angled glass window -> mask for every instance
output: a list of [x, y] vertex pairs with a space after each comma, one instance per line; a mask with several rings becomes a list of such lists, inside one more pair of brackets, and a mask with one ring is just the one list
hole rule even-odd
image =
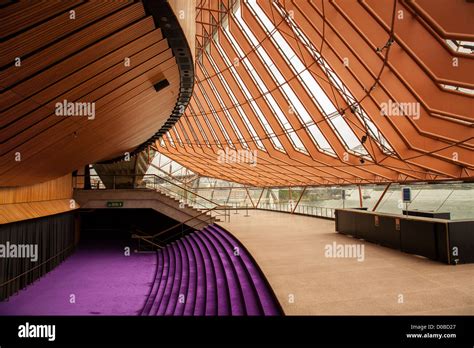
[[446, 39], [446, 41], [449, 47], [455, 52], [468, 54], [472, 54], [474, 51], [474, 42], [457, 40]]
[[[277, 31], [273, 24], [266, 16], [262, 9], [253, 1], [248, 2], [250, 8], [257, 16], [259, 21], [266, 30], [275, 30], [271, 38], [282, 54], [292, 67], [297, 77], [312, 97], [316, 104], [330, 122], [330, 124], [338, 137], [345, 144], [347, 149], [358, 154], [363, 155], [370, 158], [365, 148], [344, 119], [321, 88], [311, 73], [306, 70], [305, 66], [296, 55], [281, 34]], [[299, 28], [291, 17], [280, 4], [273, 3], [277, 10], [290, 26], [298, 38], [312, 55], [321, 67], [335, 88], [338, 90], [349, 105], [354, 105], [357, 111], [356, 115], [366, 127], [367, 132], [380, 146], [383, 151], [388, 154], [392, 154], [393, 151], [386, 140], [354, 98], [349, 91], [312, 44], [309, 40]]]
[[[212, 81], [209, 77], [208, 73], [204, 66], [205, 65], [199, 65], [211, 88], [219, 104], [220, 109], [221, 109], [226, 117], [238, 139], [243, 148], [248, 149], [248, 145], [245, 141], [232, 116], [227, 109], [227, 107], [223, 101], [217, 89]], [[214, 109], [214, 113], [217, 120], [218, 117]]]
[[[282, 55], [293, 69], [294, 73], [312, 97], [315, 103], [325, 117], [329, 120], [330, 124], [338, 137], [345, 144], [347, 149], [359, 154], [368, 155], [367, 151], [365, 150], [357, 137], [351, 129], [323, 90], [312, 75], [306, 68], [294, 51], [275, 27], [273, 23], [255, 1], [247, 1], [247, 3], [261, 25], [279, 50]], [[283, 88], [289, 91], [291, 89], [286, 83]], [[304, 114], [302, 107], [296, 112]], [[247, 26], [246, 31], [252, 35], [250, 30]], [[283, 77], [281, 83], [285, 83]], [[245, 24], [242, 18], [241, 21]]]
[[[468, 41], [455, 40], [447, 39], [446, 41], [448, 45], [454, 52], [466, 54], [472, 56], [474, 53], [474, 42]], [[471, 89], [454, 85], [440, 84], [442, 88], [448, 90], [452, 90], [471, 95], [474, 95], [474, 89]]]
[[197, 82], [196, 84], [200, 90], [204, 99], [208, 106], [218, 126], [226, 141], [231, 148], [235, 149], [235, 147], [230, 138], [226, 130], [216, 112], [214, 106], [210, 100], [205, 90], [200, 82]]
[[[209, 146], [210, 148], [210, 143], [208, 138], [199, 120], [199, 119], [194, 111], [193, 107], [190, 105], [188, 105], [188, 108], [198, 127], [199, 131], [203, 138], [208, 148]], [[194, 129], [189, 123], [190, 129], [192, 129], [194, 132]]]
[[200, 115], [204, 120], [207, 126], [210, 131], [215, 143], [217, 147], [222, 148], [222, 146], [219, 139], [216, 134], [214, 129], [211, 125], [209, 120], [204, 109], [203, 109], [202, 105], [196, 96], [195, 94], [193, 98], [199, 109], [200, 113]]
[[169, 130], [166, 134], [166, 138], [167, 137], [170, 144], [173, 148], [176, 148], [176, 146], [172, 138], [169, 133]]
[[226, 92], [230, 98], [233, 104], [232, 106], [234, 107], [241, 118], [247, 129], [251, 135], [253, 140], [258, 148], [262, 150], [267, 151], [266, 150], [262, 142], [259, 138], [254, 128], [248, 119], [234, 94], [233, 93], [226, 80], [222, 76], [214, 60], [211, 55], [207, 55], [207, 59], [208, 58], [213, 68], [224, 88]]
[[[237, 72], [233, 64], [220, 45], [216, 43], [216, 47], [218, 48], [219, 52], [229, 68], [230, 71], [249, 103], [250, 106], [259, 120], [274, 148], [284, 153], [285, 151], [281, 143], [261, 111], [258, 105]], [[234, 49], [238, 49], [235, 46]]]
[[456, 91], [471, 95], [474, 95], [474, 89], [471, 89], [463, 87], [451, 85], [444, 84], [440, 84], [443, 89], [449, 90]]
[[[270, 74], [282, 93], [286, 99], [290, 109], [298, 118], [308, 132], [314, 143], [320, 150], [334, 156], [336, 155], [334, 151], [325, 137], [316, 125], [304, 106], [303, 105], [278, 68], [262, 46], [261, 46], [256, 38], [243, 20], [242, 18], [237, 18], [239, 23], [245, 34]], [[270, 37], [271, 29], [264, 27], [264, 29]], [[295, 56], [293, 53], [292, 56], [289, 60], [294, 60]], [[304, 66], [300, 64], [303, 68], [304, 71]]]
[[173, 126], [172, 131], [173, 131], [178, 142], [181, 147], [184, 147], [181, 138], [175, 128]]
[[179, 127], [179, 128], [183, 135], [188, 146], [192, 147], [192, 145], [190, 139], [181, 122], [177, 122], [175, 125], [175, 127]]
[[[294, 148], [300, 152], [307, 153], [307, 151], [296, 133], [281, 110], [266, 86], [259, 76], [250, 62], [243, 52], [238, 43], [230, 32], [229, 30], [224, 30], [224, 33], [235, 48], [238, 53], [239, 57], [246, 68], [263, 97], [276, 117], [278, 121], [288, 137]], [[239, 14], [240, 10], [236, 13]]]
[[[190, 114], [185, 114], [178, 122], [181, 126], [183, 130], [185, 129], [184, 125], [180, 123], [182, 122], [186, 122], [187, 125], [189, 130], [190, 130], [191, 134], [194, 139], [194, 144], [195, 144], [199, 147], [201, 147], [201, 142], [197, 136], [194, 129], [191, 125], [188, 119], [188, 117], [192, 117], [188, 115]], [[191, 143], [190, 144], [191, 147], [193, 144], [190, 138]]]

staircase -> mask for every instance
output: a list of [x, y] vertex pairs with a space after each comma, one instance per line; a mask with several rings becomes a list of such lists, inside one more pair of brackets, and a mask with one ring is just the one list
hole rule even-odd
[[84, 209], [92, 209], [107, 208], [108, 202], [121, 202], [122, 207], [108, 209], [125, 209], [150, 208], [175, 220], [195, 229], [200, 229], [210, 224], [221, 220], [212, 216], [209, 211], [198, 209], [186, 204], [179, 202], [181, 201], [170, 194], [151, 189], [130, 189], [112, 190], [104, 189], [102, 190], [75, 190], [73, 198]]
[[249, 253], [237, 239], [219, 226], [214, 224], [185, 236], [170, 244], [156, 253], [158, 259], [155, 279], [144, 306], [140, 315], [153, 316], [236, 316], [283, 315], [281, 308], [264, 276]]

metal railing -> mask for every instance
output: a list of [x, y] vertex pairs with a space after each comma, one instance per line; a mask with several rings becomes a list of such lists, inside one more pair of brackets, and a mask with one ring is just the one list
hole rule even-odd
[[[186, 220], [180, 223], [174, 225], [153, 235], [148, 235], [142, 232], [142, 234], [132, 234], [131, 238], [137, 240], [138, 244], [138, 250], [142, 251], [141, 247], [141, 243], [144, 242], [150, 245], [154, 248], [161, 249], [165, 246], [168, 241], [177, 237], [178, 235], [182, 237], [189, 231], [194, 231], [196, 227], [201, 226], [203, 221], [201, 220], [194, 224], [191, 223], [191, 221], [202, 215], [204, 215], [208, 212], [201, 212], [201, 213]], [[176, 232], [165, 238], [162, 238], [166, 233], [174, 231]], [[210, 219], [209, 224], [213, 223], [212, 222], [212, 218], [209, 216]]]
[[[87, 177], [83, 175], [78, 175], [73, 177], [73, 189], [88, 189], [95, 190], [110, 189], [114, 190], [127, 189], [138, 189], [153, 190], [165, 195], [175, 200], [180, 204], [179, 208], [185, 208], [190, 207], [200, 212], [184, 221], [152, 235], [148, 235], [135, 228], [135, 232], [141, 232], [132, 234], [132, 238], [138, 240], [138, 246], [140, 251], [141, 240], [157, 248], [162, 248], [165, 243], [179, 234], [183, 236], [186, 231], [193, 230], [195, 227], [200, 226], [208, 220], [208, 224], [212, 224], [216, 218], [223, 218], [225, 222], [230, 221], [230, 206], [218, 204], [188, 189], [169, 180], [154, 174], [148, 174], [144, 175], [90, 175], [87, 182]], [[164, 236], [167, 232], [179, 229], [181, 230], [163, 239], [158, 237]], [[200, 203], [197, 198], [204, 200], [207, 204]], [[105, 180], [109, 186], [105, 185], [103, 180]], [[79, 178], [83, 178], [82, 182]]]
[[300, 214], [320, 217], [334, 219], [335, 217], [335, 208], [314, 206], [310, 205], [305, 205], [301, 203], [298, 204], [295, 210], [295, 204], [287, 203], [259, 203], [257, 209], [261, 209], [268, 210], [291, 213], [295, 213]]

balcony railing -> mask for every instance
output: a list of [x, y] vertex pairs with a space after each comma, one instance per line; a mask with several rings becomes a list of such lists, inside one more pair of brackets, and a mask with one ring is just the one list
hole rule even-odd
[[[179, 201], [181, 204], [190, 206], [201, 211], [207, 211], [215, 216], [219, 216], [223, 217], [225, 221], [229, 221], [229, 209], [246, 210], [248, 215], [248, 210], [259, 209], [299, 214], [332, 219], [335, 219], [335, 208], [325, 207], [310, 205], [300, 202], [298, 204], [287, 202], [280, 202], [274, 203], [260, 202], [255, 206], [245, 202], [245, 194], [242, 198], [242, 202], [230, 202], [227, 204], [220, 204], [196, 192], [206, 190], [212, 190], [212, 188], [204, 188], [200, 187], [196, 188], [185, 187], [181, 182], [177, 183], [172, 180], [153, 174], [136, 176], [134, 175], [103, 175], [99, 177], [98, 175], [90, 175], [90, 185], [84, 185], [84, 180], [80, 180], [81, 176], [74, 177], [74, 188], [84, 189], [85, 186], [91, 189], [151, 189], [167, 195]], [[107, 188], [101, 178], [103, 178], [108, 183]]]
[[259, 209], [269, 210], [283, 212], [300, 214], [326, 218], [333, 219], [335, 218], [335, 208], [314, 206], [310, 205], [305, 205], [301, 203], [298, 204], [295, 210], [295, 204], [287, 203], [259, 203], [258, 208]]

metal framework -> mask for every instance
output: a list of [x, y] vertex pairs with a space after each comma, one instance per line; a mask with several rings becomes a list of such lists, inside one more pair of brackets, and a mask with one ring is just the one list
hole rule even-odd
[[261, 187], [282, 186], [334, 185], [451, 180], [472, 180], [474, 176], [474, 158], [473, 154], [474, 66], [472, 18], [474, 4], [466, 1], [388, 0], [321, 0], [317, 1], [281, 0], [202, 0], [197, 2], [196, 19], [196, 84], [190, 104], [184, 115], [167, 135], [156, 143], [157, 150], [200, 175]]

